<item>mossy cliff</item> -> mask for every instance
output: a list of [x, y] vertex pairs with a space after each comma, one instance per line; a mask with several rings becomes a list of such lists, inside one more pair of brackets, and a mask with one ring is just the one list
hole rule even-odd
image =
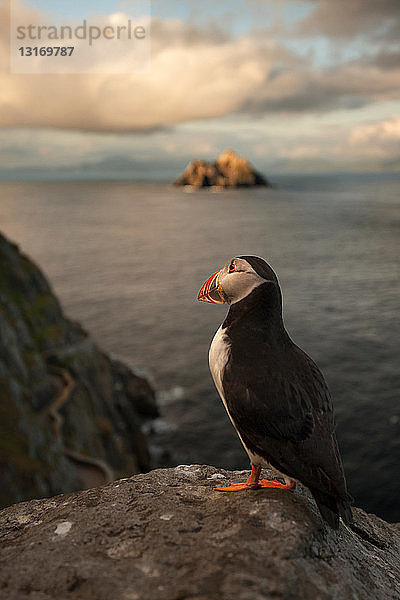
[[114, 477], [147, 470], [150, 466], [147, 444], [141, 429], [144, 420], [158, 416], [154, 392], [148, 382], [121, 362], [113, 360], [102, 351], [80, 325], [65, 316], [57, 299], [41, 270], [12, 243], [0, 234], [0, 506], [25, 499], [71, 491], [110, 480]]

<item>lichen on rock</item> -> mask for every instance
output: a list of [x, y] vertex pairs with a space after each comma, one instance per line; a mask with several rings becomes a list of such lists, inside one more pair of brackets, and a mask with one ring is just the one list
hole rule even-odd
[[271, 489], [253, 490], [232, 494], [216, 492], [213, 487], [221, 481], [231, 482], [247, 478], [244, 472], [232, 472], [201, 465], [181, 466], [171, 469], [161, 469], [114, 482], [100, 488], [14, 505], [0, 512], [0, 533], [2, 540], [0, 551], [0, 588], [6, 599], [58, 600], [62, 598], [81, 600], [127, 600], [178, 600], [265, 600], [273, 598], [311, 600], [397, 600], [400, 596], [400, 570], [399, 565], [400, 533], [397, 527], [359, 509], [354, 510], [355, 530], [343, 525], [336, 532], [324, 524], [310, 495], [299, 487], [294, 493]]

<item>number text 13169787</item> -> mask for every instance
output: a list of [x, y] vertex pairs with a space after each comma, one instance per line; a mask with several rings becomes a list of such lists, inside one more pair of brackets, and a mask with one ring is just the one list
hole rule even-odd
[[27, 46], [20, 46], [19, 51], [20, 55], [24, 57], [35, 56], [71, 56], [74, 51], [74, 46], [67, 47], [55, 46], [44, 46], [40, 47], [36, 46], [35, 47]]

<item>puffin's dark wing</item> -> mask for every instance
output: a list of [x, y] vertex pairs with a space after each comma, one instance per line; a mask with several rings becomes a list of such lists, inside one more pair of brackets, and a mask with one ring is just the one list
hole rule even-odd
[[261, 355], [257, 358], [253, 357], [253, 369], [241, 361], [230, 360], [224, 372], [223, 385], [228, 410], [246, 446], [254, 453], [266, 459], [273, 467], [305, 484], [313, 494], [322, 512], [328, 507], [329, 512], [345, 515], [348, 499], [342, 465], [334, 432], [334, 421], [331, 397], [322, 375], [315, 363], [302, 351], [293, 345], [290, 355], [270, 368]]
[[247, 435], [258, 440], [267, 437], [284, 440], [301, 441], [309, 438], [314, 428], [312, 405], [307, 393], [302, 387], [277, 376], [272, 379], [260, 377], [247, 381], [241, 377], [230, 378], [228, 374], [224, 380], [226, 387], [226, 397], [230, 414], [238, 427], [245, 430]]
[[310, 439], [322, 417], [327, 430], [334, 431], [334, 421], [331, 397], [321, 372], [312, 360], [302, 351], [293, 344], [288, 355], [283, 356], [271, 365], [271, 357], [261, 353], [257, 357], [251, 356], [251, 364], [232, 356], [225, 370], [223, 381], [224, 390], [230, 414], [239, 428], [244, 428], [249, 435], [253, 435], [257, 438], [267, 437], [298, 442]]

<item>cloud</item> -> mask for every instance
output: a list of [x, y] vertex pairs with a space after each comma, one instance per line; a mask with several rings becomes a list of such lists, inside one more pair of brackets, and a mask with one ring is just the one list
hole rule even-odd
[[392, 118], [376, 123], [360, 125], [354, 128], [351, 133], [349, 140], [352, 145], [357, 146], [367, 146], [380, 149], [385, 152], [391, 151], [396, 148], [400, 153], [400, 116]]
[[[238, 110], [243, 103], [256, 92], [265, 79], [271, 67], [275, 46], [269, 42], [260, 43], [249, 38], [229, 39], [215, 29], [200, 30], [177, 20], [168, 21], [154, 20], [152, 27], [153, 54], [150, 74], [114, 75], [16, 75], [7, 73], [4, 57], [0, 77], [0, 126], [9, 126], [69, 128], [96, 131], [142, 131], [176, 123], [225, 115]], [[3, 37], [1, 55], [7, 58], [7, 48]], [[43, 22], [44, 15], [36, 15], [36, 22]], [[35, 15], [31, 14], [30, 21], [34, 22]], [[7, 23], [3, 17], [0, 22]]]
[[251, 113], [261, 114], [267, 112], [285, 112], [292, 113], [319, 112], [340, 109], [354, 109], [379, 100], [386, 101], [400, 98], [400, 66], [391, 70], [380, 70], [376, 65], [365, 65], [354, 63], [326, 69], [312, 69], [284, 70], [273, 77], [265, 84], [256, 97], [250, 99], [243, 109]]
[[311, 164], [315, 170], [323, 169], [330, 170], [361, 170], [380, 171], [386, 169], [395, 170], [398, 165], [400, 154], [400, 116], [366, 124], [357, 125], [347, 130], [345, 128], [325, 129], [325, 135], [319, 137], [312, 133], [304, 136], [298, 144], [289, 145], [285, 142], [275, 156], [286, 163], [286, 169], [291, 168], [297, 164], [309, 169]]
[[398, 171], [400, 164], [400, 117], [353, 124], [349, 119], [342, 123], [327, 113], [321, 116], [279, 119], [272, 115], [251, 121], [242, 116], [234, 116], [217, 121], [207, 120], [200, 124], [193, 122], [175, 128], [168, 132], [161, 130], [150, 135], [78, 132], [74, 131], [21, 129], [0, 131], [0, 177], [38, 177], [163, 178], [172, 182], [184, 168], [190, 158], [198, 157], [212, 160], [225, 148], [232, 147], [241, 154], [247, 156], [259, 170], [272, 177], [284, 172], [381, 171]]
[[393, 70], [395, 71], [399, 69], [400, 61], [400, 49], [391, 51], [385, 50], [379, 52], [375, 55], [371, 57], [368, 57], [362, 60], [362, 64], [369, 66], [374, 66], [380, 70], [387, 71]]
[[324, 35], [335, 38], [344, 38], [367, 33], [383, 34], [387, 37], [400, 39], [400, 2], [395, 0], [309, 0], [315, 7], [313, 11], [297, 25], [297, 32], [303, 35]]
[[[7, 21], [4, 2], [0, 14], [0, 97], [0, 127], [48, 128], [96, 132], [132, 132], [153, 133], [177, 124], [242, 114], [245, 118], [258, 118], [267, 114], [290, 116], [320, 114], [344, 109], [353, 110], [376, 102], [400, 99], [400, 67], [398, 49], [365, 48], [365, 55], [356, 60], [332, 63], [328, 68], [316, 68], [311, 57], [280, 40], [261, 35], [261, 31], [234, 36], [214, 22], [203, 27], [177, 18], [171, 19], [154, 18], [152, 24], [152, 51], [151, 70], [149, 74], [115, 75], [10, 75], [7, 71]], [[310, 34], [315, 31], [332, 35], [350, 35], [350, 31], [367, 31], [400, 16], [400, 2], [386, 0], [365, 2], [358, 0], [321, 1], [304, 3], [315, 7], [300, 23], [301, 30]], [[43, 23], [46, 16], [30, 8], [30, 21]], [[99, 64], [105, 59], [100, 52], [95, 56]]]

